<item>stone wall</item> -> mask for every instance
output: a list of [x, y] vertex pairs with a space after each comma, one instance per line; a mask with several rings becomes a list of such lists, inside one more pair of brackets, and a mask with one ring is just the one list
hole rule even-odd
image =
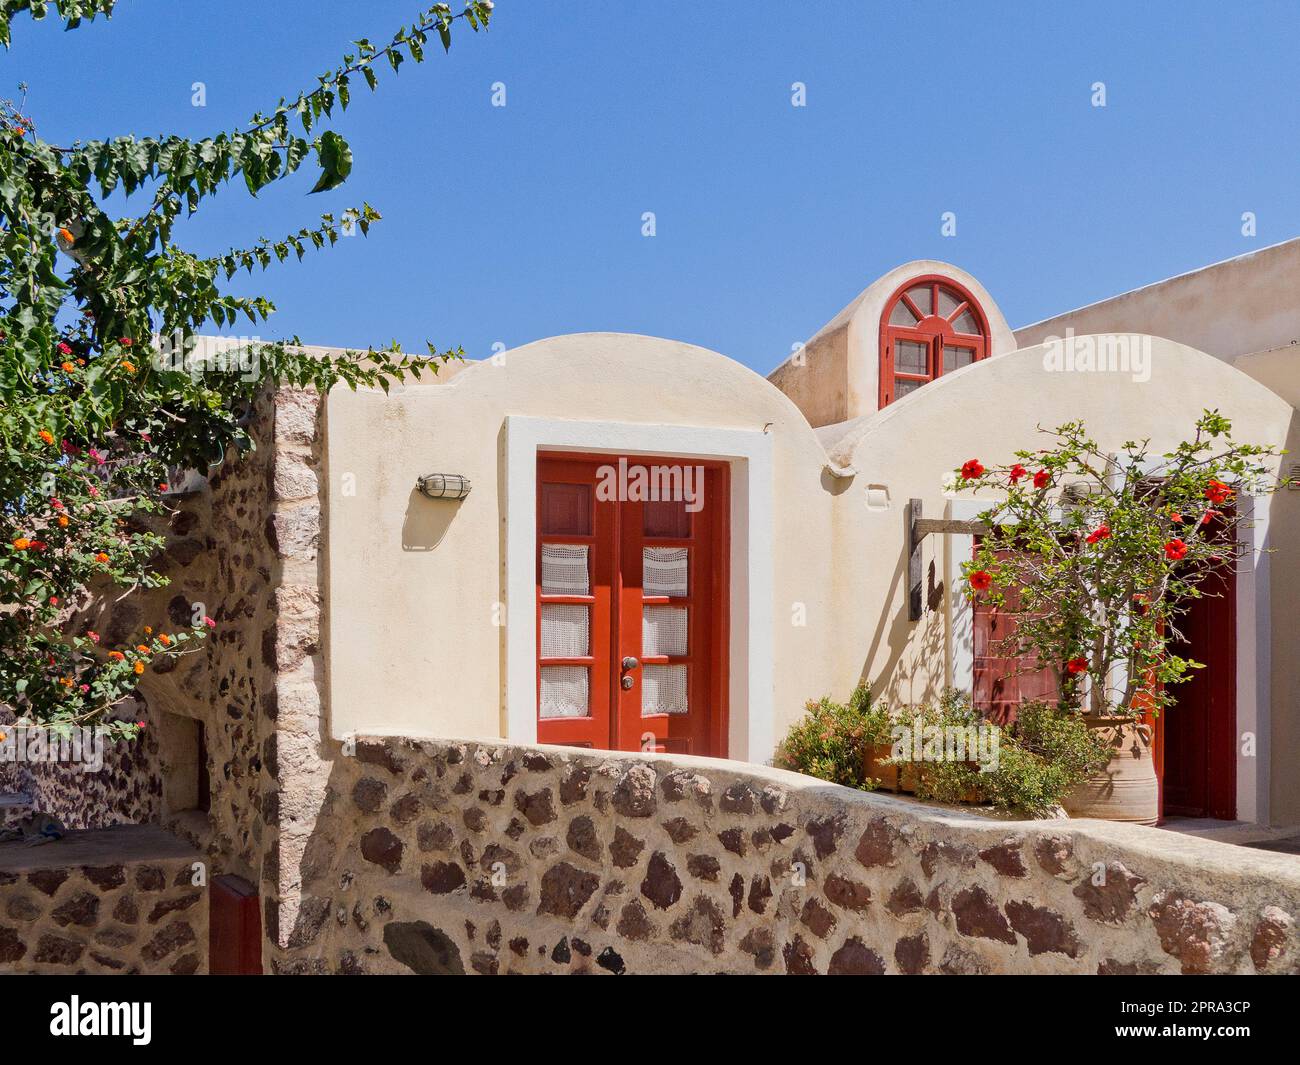
[[206, 888], [194, 885], [194, 866], [201, 856], [156, 826], [119, 826], [95, 831], [73, 832], [57, 843], [31, 849], [18, 842], [0, 843], [0, 973], [187, 974], [206, 972], [208, 937]]
[[337, 748], [304, 863], [294, 926], [271, 958], [277, 972], [904, 973], [1105, 973], [1292, 972], [1300, 965], [1294, 922], [1300, 911], [1300, 870], [1293, 858], [1202, 841], [1160, 830], [1090, 821], [1009, 822], [843, 789], [779, 770], [699, 759], [389, 738], [356, 740], [354, 751]]

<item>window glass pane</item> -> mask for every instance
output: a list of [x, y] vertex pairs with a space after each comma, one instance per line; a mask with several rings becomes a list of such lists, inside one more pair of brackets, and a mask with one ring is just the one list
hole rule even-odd
[[590, 608], [584, 605], [560, 604], [542, 604], [541, 609], [541, 642], [540, 655], [544, 658], [571, 658], [588, 656], [590, 649]]
[[913, 326], [918, 320], [916, 316], [902, 299], [899, 299], [890, 315], [889, 324], [904, 326]]
[[974, 361], [974, 350], [966, 348], [944, 345], [943, 352], [943, 372], [947, 373], [959, 368], [969, 365]]
[[543, 534], [570, 535], [591, 535], [591, 486], [580, 484], [554, 483], [542, 483], [539, 504], [539, 528]]
[[962, 334], [971, 335], [980, 335], [981, 331], [977, 320], [973, 312], [968, 309], [961, 314], [953, 324], [955, 331]]
[[[690, 536], [690, 512], [686, 511], [685, 481], [673, 480], [674, 485], [681, 487], [682, 498], [671, 500], [646, 500], [642, 506], [643, 535], [647, 537], [686, 538]], [[692, 492], [700, 492], [703, 488], [703, 484], [696, 484], [695, 472], [692, 468], [690, 488]], [[663, 482], [666, 486], [669, 482], [666, 478]], [[683, 477], [686, 471], [681, 470]]]
[[915, 304], [923, 316], [933, 314], [931, 298], [932, 289], [930, 284], [926, 284], [918, 285], [908, 290], [907, 295]]
[[541, 587], [543, 595], [590, 595], [588, 560], [588, 545], [553, 544], [543, 543], [541, 550]]
[[642, 687], [642, 716], [657, 714], [684, 714], [688, 712], [687, 684], [687, 667], [683, 665], [648, 665], [643, 668]]
[[574, 666], [542, 666], [541, 671], [540, 700], [540, 717], [547, 718], [582, 717], [589, 716], [589, 672], [586, 667]]
[[938, 314], [946, 318], [950, 316], [964, 300], [953, 291], [941, 286], [938, 291]]
[[670, 606], [649, 605], [643, 607], [643, 629], [642, 652], [644, 656], [684, 656], [688, 653], [687, 608]]
[[643, 596], [656, 596], [683, 597], [688, 596], [688, 548], [647, 547], [643, 549]]
[[925, 383], [919, 381], [902, 378], [895, 378], [895, 399], [900, 399], [914, 391]]
[[927, 360], [929, 344], [913, 340], [895, 339], [894, 344], [894, 352], [895, 368], [896, 372], [924, 375], [928, 374]]

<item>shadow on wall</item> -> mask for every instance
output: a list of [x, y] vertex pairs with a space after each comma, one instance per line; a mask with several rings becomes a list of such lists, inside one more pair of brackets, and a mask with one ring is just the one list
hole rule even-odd
[[[943, 553], [938, 549], [926, 565], [922, 618], [917, 622], [908, 621], [906, 602], [908, 509], [900, 508], [903, 527], [899, 536], [900, 548], [884, 601], [884, 611], [878, 619], [859, 672], [859, 682], [870, 685], [875, 698], [899, 705], [913, 705], [935, 700], [941, 693], [947, 671], [945, 664], [936, 671], [932, 663], [945, 663], [946, 653], [945, 631], [946, 617], [944, 598], [947, 591], [936, 570]], [[870, 675], [883, 643], [888, 657], [874, 677]]]
[[402, 530], [402, 547], [404, 551], [431, 551], [440, 545], [464, 500], [431, 500], [420, 493], [416, 487], [409, 494]]

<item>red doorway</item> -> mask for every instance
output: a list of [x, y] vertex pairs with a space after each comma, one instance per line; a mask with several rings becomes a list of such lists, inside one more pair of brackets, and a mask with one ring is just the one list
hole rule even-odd
[[1209, 575], [1202, 586], [1203, 597], [1192, 601], [1190, 609], [1177, 623], [1183, 637], [1169, 646], [1173, 653], [1205, 664], [1207, 668], [1192, 671], [1191, 679], [1174, 687], [1175, 703], [1158, 717], [1155, 729], [1155, 763], [1161, 783], [1161, 815], [1236, 820], [1236, 601], [1235, 576], [1231, 570]]
[[537, 550], [538, 742], [621, 750], [636, 750], [726, 756], [728, 468], [723, 464], [677, 459], [554, 453], [539, 455]]

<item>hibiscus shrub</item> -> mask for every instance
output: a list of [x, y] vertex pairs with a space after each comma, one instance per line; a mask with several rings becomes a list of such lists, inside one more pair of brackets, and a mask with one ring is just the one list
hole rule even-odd
[[1015, 617], [1014, 631], [995, 650], [1002, 657], [1027, 659], [1054, 674], [1062, 710], [1130, 716], [1168, 706], [1175, 697], [1169, 689], [1201, 665], [1170, 652], [1169, 643], [1178, 636], [1177, 623], [1192, 601], [1207, 594], [1207, 576], [1235, 565], [1243, 546], [1236, 529], [1247, 518], [1237, 501], [1244, 495], [1263, 495], [1278, 488], [1271, 466], [1279, 452], [1270, 447], [1234, 442], [1228, 418], [1207, 409], [1197, 421], [1193, 436], [1165, 454], [1152, 455], [1149, 441], [1128, 441], [1115, 453], [1104, 453], [1079, 421], [1045, 432], [1053, 442], [1048, 448], [1015, 452], [1015, 462], [989, 467], [970, 458], [955, 472], [957, 489], [997, 495], [980, 517], [987, 528], [971, 561], [963, 565], [969, 593]]

